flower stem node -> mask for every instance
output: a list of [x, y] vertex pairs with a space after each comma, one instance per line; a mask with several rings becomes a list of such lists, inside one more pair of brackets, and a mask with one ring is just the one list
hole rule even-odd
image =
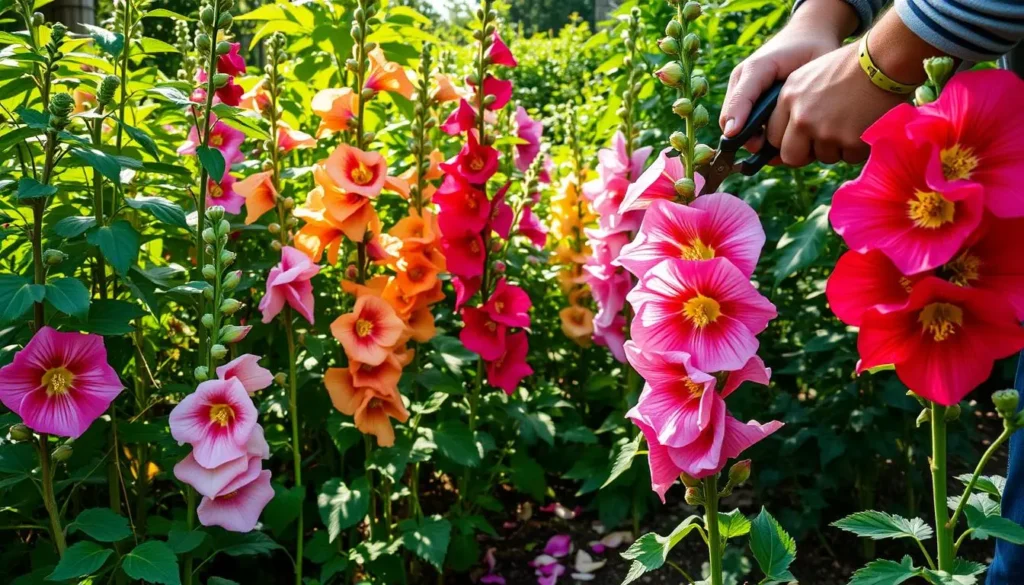
[[73, 454], [73, 448], [70, 444], [66, 443], [55, 448], [51, 454], [52, 460], [60, 462], [64, 462], [71, 458]]
[[736, 462], [729, 470], [729, 484], [735, 486], [739, 486], [745, 483], [749, 478], [751, 474], [751, 465], [752, 463], [750, 459]]
[[924, 62], [924, 68], [930, 82], [940, 91], [955, 70], [955, 62], [950, 56], [928, 58]]
[[54, 266], [59, 264], [68, 257], [62, 251], [54, 249], [48, 249], [43, 252], [43, 259], [46, 264], [50, 266]]
[[1016, 416], [1020, 398], [1018, 390], [1012, 389], [1007, 389], [998, 391], [992, 394], [992, 400], [996, 411], [1001, 418], [1008, 419], [1012, 418]]
[[677, 151], [681, 153], [687, 149], [688, 143], [688, 138], [683, 132], [677, 131], [671, 134], [669, 140], [672, 147]]
[[686, 503], [692, 506], [702, 506], [705, 502], [703, 495], [701, 493], [699, 488], [693, 487], [687, 487], [685, 494], [685, 499]]
[[22, 442], [33, 440], [35, 437], [33, 432], [24, 423], [18, 423], [9, 427], [9, 432], [10, 436], [13, 441]]
[[212, 346], [210, 350], [212, 357], [219, 360], [224, 358], [228, 354], [227, 349], [223, 344], [217, 343]]

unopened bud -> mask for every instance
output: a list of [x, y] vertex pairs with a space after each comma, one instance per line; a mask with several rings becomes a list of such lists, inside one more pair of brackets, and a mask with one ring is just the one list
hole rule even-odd
[[279, 234], [281, 230], [281, 225], [275, 222], [270, 224], [269, 224], [267, 228], [269, 233], [274, 234]]
[[54, 266], [61, 263], [67, 256], [62, 251], [54, 249], [48, 249], [43, 252], [43, 259], [45, 263], [50, 266]]
[[287, 197], [282, 202], [285, 210], [292, 210], [295, 204], [294, 199], [291, 197]]
[[71, 445], [67, 444], [62, 444], [55, 448], [51, 454], [51, 458], [55, 461], [64, 462], [70, 459], [73, 454], [73, 449]]
[[213, 20], [214, 14], [212, 7], [208, 6], [204, 6], [200, 12], [200, 19], [203, 24], [210, 26], [213, 24]]
[[228, 273], [224, 278], [222, 284], [223, 287], [228, 290], [232, 290], [237, 287], [240, 282], [242, 274], [241, 270], [237, 270]]
[[283, 249], [283, 244], [278, 240], [273, 240], [270, 244], [271, 249], [277, 252], [279, 252]]
[[209, 244], [215, 243], [217, 238], [216, 234], [211, 226], [203, 229], [202, 235], [203, 241]]
[[224, 41], [219, 41], [216, 46], [216, 51], [217, 55], [224, 55], [228, 54], [231, 50], [231, 43]]
[[692, 506], [699, 506], [704, 505], [705, 501], [698, 488], [690, 487], [686, 489], [685, 495], [685, 499], [686, 503]]
[[251, 326], [243, 326], [229, 325], [221, 328], [219, 335], [220, 342], [226, 344], [235, 343], [244, 339], [251, 329]]
[[211, 41], [209, 36], [205, 33], [201, 33], [196, 36], [196, 46], [199, 51], [204, 52], [209, 50], [211, 46]]
[[218, 28], [222, 30], [227, 30], [232, 26], [233, 22], [233, 15], [229, 12], [222, 12], [218, 18]]
[[667, 25], [664, 33], [668, 36], [677, 38], [681, 35], [683, 30], [680, 22], [672, 18]]
[[682, 483], [688, 488], [698, 488], [702, 486], [701, 480], [695, 478], [684, 472], [680, 476]]
[[67, 118], [72, 112], [74, 108], [74, 101], [71, 95], [63, 92], [55, 94], [50, 98], [49, 111], [52, 116], [50, 121], [50, 125], [62, 129], [67, 123]]
[[220, 312], [226, 315], [231, 315], [241, 309], [244, 303], [233, 298], [227, 298], [223, 300], [220, 306]]
[[693, 104], [691, 100], [686, 98], [678, 98], [673, 104], [673, 112], [677, 114], [678, 116], [683, 117], [687, 116], [693, 112]]
[[945, 420], [948, 422], [959, 420], [962, 410], [959, 404], [955, 404], [947, 408], [945, 412]]
[[287, 376], [284, 372], [280, 372], [274, 375], [274, 382], [279, 385], [284, 386], [287, 381]]
[[669, 87], [677, 87], [681, 84], [684, 74], [682, 67], [677, 61], [670, 61], [661, 67], [655, 74], [663, 84]]
[[218, 222], [216, 228], [216, 232], [218, 236], [224, 236], [229, 234], [231, 230], [231, 226], [229, 221], [223, 219]]
[[24, 423], [18, 423], [9, 427], [9, 432], [10, 436], [13, 441], [22, 442], [29, 441], [34, 439], [34, 433]]
[[702, 12], [702, 7], [698, 2], [690, 1], [685, 4], [682, 10], [683, 17], [688, 21], [692, 21], [698, 18]]
[[36, 27], [42, 26], [45, 22], [45, 16], [40, 12], [34, 12], [32, 16], [32, 25]]
[[689, 199], [693, 197], [696, 189], [694, 181], [688, 178], [682, 178], [674, 182], [674, 188], [677, 194], [685, 199]]
[[701, 165], [710, 162], [714, 156], [715, 151], [708, 145], [704, 144], [697, 144], [694, 149], [693, 163], [696, 165]]
[[671, 36], [665, 36], [657, 42], [660, 50], [667, 55], [674, 56], [679, 55], [679, 44], [676, 38]]
[[208, 372], [208, 368], [205, 366], [199, 366], [194, 369], [194, 376], [197, 381], [201, 382], [206, 381], [209, 377]]
[[225, 210], [223, 206], [218, 205], [214, 205], [207, 208], [206, 213], [206, 217], [210, 219], [212, 223], [213, 222], [217, 222], [224, 218], [225, 214]]
[[229, 266], [234, 263], [235, 259], [237, 258], [237, 254], [231, 251], [227, 250], [223, 250], [220, 255], [220, 261], [223, 266]]
[[1019, 393], [1016, 389], [999, 390], [992, 394], [992, 400], [997, 412], [1001, 418], [1007, 419], [1016, 415], [1020, 398]]
[[506, 266], [505, 262], [499, 260], [494, 263], [494, 269], [495, 273], [501, 274], [506, 272]]
[[210, 349], [211, 355], [216, 359], [223, 359], [227, 354], [227, 348], [223, 345], [219, 343], [213, 345]]
[[952, 74], [955, 68], [955, 64], [952, 58], [944, 56], [926, 59], [924, 63], [924, 67], [929, 80], [937, 89], [941, 89]]
[[212, 280], [216, 277], [217, 273], [215, 268], [212, 264], [208, 264], [203, 266], [202, 271], [203, 276], [208, 280]]
[[371, 88], [364, 88], [360, 93], [360, 98], [365, 101], [372, 99], [376, 95], [376, 91]]
[[702, 105], [698, 104], [695, 108], [692, 117], [693, 124], [697, 128], [705, 127], [709, 121], [709, 115], [707, 109]]
[[930, 85], [921, 85], [915, 91], [915, 101], [917, 105], [924, 105], [935, 101], [937, 97], [935, 92]]
[[695, 99], [702, 97], [707, 94], [709, 88], [707, 80], [702, 76], [695, 76], [691, 78], [691, 85], [692, 93]]
[[346, 265], [345, 274], [346, 279], [351, 280], [355, 280], [358, 276], [358, 271], [355, 265], [351, 264]]
[[213, 75], [212, 79], [214, 87], [218, 89], [223, 87], [227, 84], [230, 79], [230, 75], [223, 73], [217, 73]]
[[683, 152], [687, 149], [688, 139], [684, 133], [680, 131], [676, 131], [671, 134], [669, 138], [670, 145], [678, 152]]
[[496, 253], [500, 252], [503, 246], [502, 241], [495, 239], [490, 241], [490, 250], [492, 253]]
[[206, 312], [201, 318], [201, 324], [207, 329], [212, 329], [214, 325], [214, 318], [212, 314]]
[[733, 486], [737, 486], [741, 485], [747, 481], [751, 474], [751, 459], [736, 462], [729, 470], [729, 481]]
[[51, 37], [50, 42], [55, 46], [59, 46], [63, 41], [67, 33], [67, 28], [64, 24], [57, 22], [52, 25], [51, 30]]
[[120, 79], [114, 75], [106, 75], [101, 82], [97, 96], [97, 102], [102, 105], [106, 105], [113, 101], [116, 91], [120, 85]]
[[691, 57], [697, 54], [700, 49], [700, 39], [695, 33], [689, 33], [684, 37], [682, 46], [685, 53], [686, 54]]

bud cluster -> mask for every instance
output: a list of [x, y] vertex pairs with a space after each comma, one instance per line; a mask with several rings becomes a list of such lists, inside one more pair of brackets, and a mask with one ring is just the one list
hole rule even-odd
[[351, 29], [351, 35], [354, 42], [353, 50], [353, 57], [346, 61], [346, 67], [356, 75], [356, 88], [359, 94], [356, 141], [356, 147], [363, 150], [375, 137], [373, 132], [363, 132], [363, 112], [366, 102], [374, 98], [376, 93], [373, 89], [365, 87], [366, 75], [370, 66], [369, 53], [378, 47], [376, 43], [366, 41], [370, 33], [370, 28], [381, 23], [381, 19], [377, 16], [380, 7], [377, 0], [357, 0], [357, 6], [353, 13], [353, 21]]
[[[646, 64], [643, 59], [639, 57], [637, 50], [637, 42], [640, 37], [642, 30], [639, 7], [631, 10], [627, 21], [627, 25], [622, 35], [628, 54], [624, 57], [623, 64], [628, 73], [626, 87], [622, 97], [622, 104], [617, 113], [620, 120], [620, 129], [626, 139], [627, 154], [631, 155], [633, 151], [639, 144], [638, 131], [635, 126], [635, 108], [642, 85], [640, 81], [641, 76], [646, 70]], [[662, 51], [671, 50], [673, 47], [664, 47]]]
[[935, 101], [945, 84], [955, 71], [956, 67], [952, 57], [939, 57], [929, 58], [924, 61], [924, 66], [928, 79], [926, 83], [916, 89], [914, 102], [919, 106]]
[[209, 221], [209, 226], [204, 228], [201, 235], [203, 241], [208, 262], [202, 266], [201, 273], [209, 285], [205, 287], [202, 294], [209, 310], [201, 316], [201, 323], [207, 331], [210, 358], [209, 363], [196, 369], [196, 377], [201, 381], [209, 377], [209, 372], [214, 369], [218, 361], [227, 356], [226, 344], [234, 343], [243, 339], [250, 328], [225, 324], [223, 319], [235, 313], [243, 307], [242, 303], [228, 296], [238, 285], [241, 279], [241, 270], [227, 270], [235, 261], [237, 255], [226, 248], [231, 230], [230, 222], [225, 217], [224, 207], [212, 206], [206, 210], [206, 216]]
[[493, 0], [482, 0], [481, 5], [476, 12], [476, 17], [479, 22], [479, 27], [473, 31], [473, 38], [479, 42], [479, 48], [477, 70], [468, 76], [469, 83], [478, 88], [477, 118], [480, 131], [480, 144], [490, 145], [494, 143], [495, 137], [486, 133], [485, 114], [485, 93], [482, 87], [483, 80], [486, 79], [487, 69], [492, 63], [488, 55], [490, 49], [493, 44], [494, 33], [497, 29], [497, 13], [493, 8]]
[[181, 57], [181, 66], [177, 73], [178, 80], [185, 81], [190, 83], [194, 80], [196, 72], [199, 67], [197, 57], [192, 51], [191, 32], [189, 28], [188, 22], [176, 19], [174, 31], [175, 45]]
[[48, 133], [54, 135], [63, 130], [68, 125], [70, 116], [74, 109], [74, 100], [70, 94], [61, 92], [51, 96], [48, 108], [50, 115]]
[[97, 102], [101, 109], [111, 103], [114, 99], [115, 94], [120, 85], [120, 79], [114, 75], [106, 75], [101, 81], [97, 94]]
[[424, 43], [421, 51], [414, 110], [412, 152], [415, 157], [416, 172], [417, 182], [410, 186], [410, 196], [417, 210], [422, 211], [423, 203], [422, 193], [426, 187], [425, 177], [430, 167], [429, 153], [434, 149], [429, 137], [429, 131], [437, 125], [437, 120], [432, 110], [433, 102], [430, 85], [432, 74], [432, 62], [431, 51], [433, 47], [430, 43]]

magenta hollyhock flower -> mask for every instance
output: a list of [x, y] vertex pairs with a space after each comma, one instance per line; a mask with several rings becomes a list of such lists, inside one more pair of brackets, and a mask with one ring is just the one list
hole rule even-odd
[[461, 314], [465, 324], [459, 335], [460, 340], [465, 348], [476, 353], [486, 360], [491, 361], [497, 360], [502, 357], [506, 350], [506, 326], [495, 322], [486, 311], [480, 308], [468, 307], [463, 307]]
[[841, 256], [828, 280], [826, 287], [826, 294], [831, 310], [842, 322], [858, 327], [865, 312], [874, 309], [881, 313], [904, 309], [909, 301], [912, 288], [915, 283], [931, 273], [929, 272], [905, 277], [886, 255], [876, 249], [865, 253], [850, 250]]
[[526, 361], [528, 350], [528, 338], [526, 332], [522, 331], [506, 336], [504, 351], [499, 357], [487, 363], [488, 383], [492, 386], [503, 389], [509, 396], [513, 394], [523, 378], [533, 374], [533, 369]]
[[122, 390], [123, 386], [116, 372], [108, 364], [103, 338], [96, 334], [63, 333], [45, 325], [36, 332], [27, 345], [15, 355], [12, 362], [0, 370], [0, 402], [20, 417], [28, 427], [37, 432], [66, 437], [77, 438], [103, 413]]
[[229, 173], [225, 173], [224, 177], [219, 182], [209, 177], [207, 191], [206, 206], [209, 207], [216, 205], [222, 206], [228, 214], [239, 214], [245, 202], [245, 198], [234, 190], [234, 186], [237, 181], [235, 177]]
[[246, 445], [247, 452], [245, 456], [230, 460], [216, 467], [208, 468], [199, 465], [192, 453], [176, 464], [173, 470], [175, 477], [179, 480], [190, 485], [203, 496], [214, 497], [239, 478], [245, 475], [251, 481], [260, 473], [261, 460], [270, 458], [270, 451], [261, 426], [257, 424], [254, 428]]
[[[494, 111], [502, 109], [510, 101], [513, 91], [513, 81], [500, 79], [488, 73], [483, 80], [482, 89], [485, 97], [494, 97], [493, 101], [484, 107], [489, 110]], [[465, 82], [476, 89], [476, 87], [468, 78]]]
[[[481, 286], [481, 276], [471, 277], [466, 277], [454, 276], [452, 279], [452, 284], [456, 293], [455, 310], [457, 311], [475, 295], [479, 290]], [[450, 263], [450, 258], [446, 260]]]
[[[666, 148], [652, 164], [640, 176], [629, 188], [620, 207], [620, 213], [625, 213], [629, 211], [646, 209], [653, 201], [658, 199], [675, 200], [678, 196], [674, 186], [676, 181], [686, 176], [682, 159], [678, 156], [668, 156], [674, 149]], [[700, 195], [704, 185], [704, 178], [697, 173], [694, 178], [696, 188], [695, 194]]]
[[507, 67], [513, 68], [517, 66], [517, 62], [508, 47], [501, 38], [496, 29], [492, 36], [492, 41], [491, 45], [487, 50], [485, 55], [490, 63]]
[[208, 469], [217, 467], [231, 460], [246, 456], [248, 449], [247, 445], [256, 423], [257, 411], [245, 388], [236, 377], [226, 380], [213, 379], [200, 383], [195, 391], [184, 398], [170, 413], [169, 421], [172, 437], [181, 444], [188, 443], [193, 446], [193, 455], [198, 464]]
[[584, 268], [585, 280], [599, 309], [598, 315], [595, 315], [595, 325], [607, 326], [615, 316], [622, 312], [629, 292], [633, 286], [633, 281], [629, 274], [622, 269], [607, 265], [601, 265], [594, 262], [589, 262]]
[[446, 175], [441, 184], [431, 199], [439, 206], [438, 223], [442, 233], [446, 235], [455, 235], [465, 231], [480, 233], [489, 222], [491, 207], [485, 192], [469, 183], [465, 178], [455, 172]]
[[234, 378], [239, 381], [250, 395], [259, 390], [269, 387], [273, 382], [274, 377], [272, 373], [258, 364], [260, 356], [249, 354], [244, 354], [227, 363], [216, 368], [217, 377], [223, 380]]
[[485, 250], [483, 240], [479, 233], [471, 232], [464, 233], [452, 236], [445, 236], [442, 240], [442, 247], [446, 261], [448, 272], [462, 278], [477, 278], [483, 274], [483, 266], [485, 258]]
[[511, 184], [510, 182], [506, 182], [498, 191], [492, 199], [490, 207], [489, 222], [491, 229], [503, 239], [509, 238], [514, 218], [514, 212], [512, 208], [505, 200], [507, 192]]
[[523, 172], [527, 171], [540, 152], [543, 123], [539, 120], [533, 120], [524, 107], [518, 105], [515, 116], [518, 138], [525, 141], [525, 144], [517, 144], [513, 153], [514, 161], [517, 169]]
[[[221, 121], [217, 120], [215, 116], [211, 116], [211, 127], [209, 145], [220, 151], [226, 161], [226, 168], [245, 160], [245, 155], [240, 151], [245, 138], [244, 134]], [[195, 155], [197, 147], [201, 145], [198, 129], [192, 125], [185, 143], [180, 146], [176, 152], [180, 155]]]
[[468, 132], [474, 128], [476, 124], [476, 111], [466, 98], [461, 98], [458, 107], [452, 112], [441, 126], [441, 129], [446, 133], [453, 136]]
[[595, 315], [593, 339], [596, 345], [608, 348], [616, 360], [622, 363], [626, 362], [627, 358], [624, 347], [626, 340], [626, 318], [620, 313], [611, 316], [609, 324], [603, 326], [598, 320]]
[[274, 498], [274, 491], [270, 483], [271, 474], [270, 470], [264, 470], [248, 483], [237, 482], [227, 486], [217, 497], [203, 497], [197, 509], [197, 516], [202, 526], [218, 526], [233, 532], [249, 532], [254, 529], [264, 508]]
[[290, 246], [284, 246], [282, 250], [282, 259], [279, 265], [273, 267], [268, 275], [266, 293], [257, 306], [263, 315], [262, 323], [269, 323], [284, 307], [286, 303], [312, 324], [314, 320], [314, 301], [311, 280], [319, 271], [320, 267], [312, 262], [306, 254]]
[[499, 152], [492, 146], [484, 145], [480, 143], [475, 130], [470, 130], [467, 135], [467, 142], [453, 160], [439, 165], [442, 171], [461, 175], [469, 183], [480, 185], [485, 184], [494, 174], [498, 170], [499, 162]]
[[613, 139], [611, 148], [602, 149], [598, 152], [599, 166], [599, 175], [607, 178], [620, 177], [630, 182], [636, 181], [642, 172], [645, 163], [654, 148], [649, 146], [638, 148], [631, 155], [627, 155], [626, 139], [622, 131], [617, 131]]
[[246, 68], [244, 59], [240, 54], [240, 43], [230, 43], [231, 47], [229, 52], [218, 57], [217, 64], [217, 71], [228, 75], [232, 77], [245, 74]]
[[652, 202], [645, 215], [639, 231], [633, 242], [625, 246], [614, 263], [624, 267], [639, 278], [663, 260], [673, 258], [701, 261], [719, 257], [726, 258], [748, 278], [752, 275], [765, 240], [765, 235], [755, 210], [736, 196], [723, 193], [714, 193], [696, 198], [689, 206], [661, 200]]
[[543, 224], [537, 215], [533, 211], [531, 205], [525, 205], [520, 218], [516, 233], [529, 239], [536, 248], [543, 248], [547, 241], [548, 227]]
[[483, 307], [493, 321], [503, 324], [509, 327], [528, 328], [530, 324], [529, 310], [533, 305], [527, 293], [518, 286], [509, 284], [505, 278], [500, 278], [497, 283], [492, 293]]
[[226, 84], [215, 91], [215, 96], [220, 102], [230, 106], [236, 107], [240, 105], [244, 91], [241, 86], [234, 83], [234, 78], [229, 78]]
[[739, 370], [756, 354], [759, 344], [756, 337], [777, 314], [774, 305], [757, 292], [746, 276], [723, 257], [704, 261], [666, 260], [647, 273], [638, 286], [626, 296], [636, 312], [631, 328], [632, 338], [646, 351], [685, 351], [692, 356], [694, 366], [708, 372]]

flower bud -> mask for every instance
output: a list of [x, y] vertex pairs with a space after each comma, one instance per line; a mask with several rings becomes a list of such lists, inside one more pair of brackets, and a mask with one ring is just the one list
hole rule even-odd
[[199, 51], [204, 52], [208, 51], [211, 46], [211, 41], [209, 35], [201, 33], [196, 36], [196, 46]]
[[71, 458], [73, 454], [73, 449], [71, 445], [66, 443], [55, 448], [51, 454], [51, 458], [55, 461], [64, 462]]
[[221, 73], [217, 73], [213, 75], [212, 79], [214, 87], [218, 89], [224, 87], [228, 82], [230, 78], [229, 74]]
[[208, 264], [203, 266], [202, 271], [203, 276], [208, 280], [212, 280], [216, 277], [217, 273], [215, 268], [212, 264]]
[[692, 506], [699, 506], [704, 505], [705, 501], [698, 488], [694, 487], [690, 487], [686, 489], [685, 495], [685, 499], [686, 503]]
[[228, 273], [223, 279], [222, 286], [227, 290], [232, 290], [237, 287], [240, 282], [242, 274], [241, 270], [237, 270]]
[[697, 144], [694, 149], [693, 163], [696, 165], [701, 165], [710, 162], [714, 156], [715, 152], [709, 145], [703, 144]]
[[219, 343], [213, 345], [210, 349], [211, 355], [216, 359], [223, 359], [227, 354], [227, 348], [223, 345]]
[[231, 50], [231, 44], [226, 41], [219, 41], [216, 46], [216, 51], [217, 55], [224, 55], [228, 54]]
[[692, 117], [693, 124], [697, 128], [705, 127], [709, 121], [709, 115], [707, 109], [702, 105], [698, 104], [695, 108]]
[[13, 441], [20, 442], [26, 442], [34, 439], [34, 433], [24, 423], [17, 423], [9, 428], [10, 437]]
[[223, 250], [220, 255], [220, 261], [223, 266], [229, 266], [234, 263], [235, 259], [237, 258], [237, 254], [231, 251], [227, 250]]
[[212, 329], [214, 325], [214, 319], [212, 314], [206, 312], [201, 318], [201, 322], [203, 326], [207, 329]]
[[45, 22], [45, 16], [40, 12], [34, 12], [32, 16], [32, 25], [36, 27], [42, 26]]
[[924, 67], [929, 80], [936, 88], [941, 89], [952, 74], [955, 68], [955, 63], [951, 57], [943, 56], [926, 59], [924, 63]]
[[670, 145], [679, 152], [683, 152], [687, 149], [688, 139], [684, 133], [680, 131], [676, 131], [671, 134], [669, 138]]
[[225, 298], [222, 302], [220, 306], [220, 312], [226, 315], [231, 315], [233, 314], [243, 307], [243, 303], [233, 298]]
[[751, 474], [751, 459], [736, 462], [729, 470], [729, 481], [733, 486], [737, 486], [741, 485], [747, 481]]
[[685, 53], [691, 57], [697, 54], [700, 49], [700, 39], [695, 33], [689, 33], [684, 37], [682, 46]]
[[274, 382], [279, 385], [284, 386], [287, 381], [287, 376], [284, 372], [280, 372], [274, 375]]
[[495, 262], [493, 267], [495, 273], [502, 274], [506, 272], [506, 266], [505, 262], [499, 260]]
[[693, 197], [695, 192], [695, 184], [693, 180], [688, 178], [681, 178], [674, 183], [674, 188], [677, 194], [684, 198], [689, 199]]
[[688, 1], [684, 6], [682, 10], [683, 17], [688, 21], [692, 21], [698, 18], [702, 12], [702, 7], [698, 2], [692, 1]]
[[681, 84], [684, 74], [682, 67], [677, 61], [670, 61], [661, 67], [655, 74], [663, 84], [669, 87], [677, 87]]
[[269, 224], [267, 228], [269, 233], [274, 234], [279, 234], [281, 230], [281, 225], [275, 222], [270, 224]]
[[48, 109], [52, 117], [50, 121], [50, 126], [62, 129], [67, 123], [67, 118], [72, 112], [74, 108], [74, 100], [70, 94], [61, 92], [52, 95]]
[[203, 241], [209, 244], [212, 244], [216, 242], [217, 237], [212, 227], [208, 227], [203, 229], [202, 235]]
[[283, 200], [283, 205], [285, 210], [291, 210], [294, 206], [295, 203], [293, 198], [292, 197], [288, 197]]
[[947, 408], [945, 414], [945, 420], [948, 422], [959, 420], [962, 410], [959, 404], [955, 404]]
[[[667, 55], [674, 56], [679, 55], [679, 45], [677, 39], [671, 36], [665, 36], [657, 42], [660, 50]], [[627, 68], [630, 65], [626, 64]]]
[[490, 241], [490, 251], [493, 253], [499, 253], [503, 246], [502, 241], [495, 239]]
[[682, 483], [688, 488], [698, 488], [702, 486], [701, 480], [695, 478], [684, 472], [680, 476]]
[[345, 270], [345, 275], [346, 279], [351, 280], [355, 280], [358, 276], [358, 271], [355, 265], [349, 264]]
[[1019, 393], [1016, 389], [999, 390], [992, 394], [992, 400], [997, 412], [1001, 418], [1007, 419], [1016, 415], [1020, 398]]
[[235, 343], [244, 339], [251, 329], [251, 326], [241, 326], [229, 325], [221, 328], [219, 335], [220, 342], [226, 344]]
[[707, 94], [709, 88], [707, 80], [702, 76], [693, 76], [691, 79], [691, 87], [694, 98], [697, 99]]
[[283, 244], [278, 240], [273, 240], [270, 245], [271, 249], [275, 251], [279, 252], [283, 249]]
[[214, 291], [212, 287], [207, 288], [203, 289], [202, 294], [203, 298], [207, 300], [212, 301], [214, 297]]
[[678, 116], [683, 117], [687, 116], [693, 112], [693, 105], [691, 100], [686, 98], [678, 98], [673, 104], [673, 112], [677, 114]]
[[48, 249], [43, 252], [43, 259], [45, 263], [50, 266], [54, 266], [61, 263], [67, 256], [62, 251], [54, 249]]
[[208, 6], [204, 6], [200, 12], [200, 19], [202, 23], [208, 26], [213, 26], [213, 21], [214, 13], [212, 7]]
[[233, 16], [230, 12], [222, 12], [218, 18], [218, 28], [222, 30], [227, 30], [232, 26], [233, 22]]
[[915, 91], [915, 101], [918, 106], [927, 104], [935, 101], [937, 97], [935, 92], [930, 85], [921, 85]]
[[668, 36], [677, 38], [681, 35], [683, 30], [680, 22], [672, 18], [667, 25], [664, 33]]
[[114, 75], [106, 75], [101, 82], [97, 96], [97, 102], [101, 105], [106, 105], [113, 101], [116, 91], [120, 85], [120, 79]]
[[230, 222], [226, 220], [222, 219], [218, 223], [216, 227], [216, 234], [219, 236], [223, 236], [229, 234], [231, 230]]
[[207, 208], [206, 213], [206, 217], [208, 218], [213, 222], [217, 222], [224, 218], [225, 210], [223, 206], [218, 205], [214, 205]]
[[208, 368], [205, 366], [199, 366], [194, 369], [194, 376], [198, 382], [202, 382], [208, 380]]

